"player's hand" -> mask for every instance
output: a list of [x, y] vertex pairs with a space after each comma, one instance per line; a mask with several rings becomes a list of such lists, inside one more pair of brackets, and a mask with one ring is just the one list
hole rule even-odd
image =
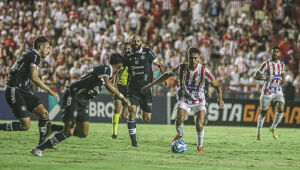
[[56, 92], [51, 90], [50, 94], [55, 97], [56, 101], [59, 101], [59, 97], [57, 93]]
[[124, 97], [123, 100], [123, 101], [129, 108], [131, 105], [131, 104], [128, 99]]
[[218, 104], [221, 110], [222, 109], [224, 108], [224, 103], [223, 99], [220, 99], [218, 102]]
[[141, 89], [143, 93], [144, 92], [149, 91], [152, 87], [150, 83], [149, 85], [147, 85]]
[[265, 81], [267, 82], [270, 81], [270, 76], [266, 76], [264, 80]]

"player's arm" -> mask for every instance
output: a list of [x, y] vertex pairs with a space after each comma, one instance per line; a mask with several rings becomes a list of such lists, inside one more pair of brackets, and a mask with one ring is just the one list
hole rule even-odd
[[281, 79], [280, 83], [282, 86], [285, 82], [285, 76], [283, 72], [281, 75]]
[[114, 86], [117, 87], [117, 85], [124, 70], [123, 69], [118, 72], [117, 73], [114, 77], [112, 81]]
[[258, 71], [255, 72], [253, 78], [254, 76], [254, 79], [258, 80], [269, 81], [270, 79], [270, 77], [268, 76], [264, 77], [262, 73]]
[[46, 91], [51, 95], [54, 96], [57, 101], [59, 101], [59, 98], [57, 93], [53, 91], [47, 86], [43, 83], [43, 82], [38, 76], [38, 71], [36, 67], [32, 66], [30, 66], [31, 80], [38, 86]]
[[218, 103], [220, 108], [222, 109], [224, 106], [224, 102], [222, 98], [222, 90], [219, 84], [216, 80], [212, 80], [211, 83], [212, 87], [217, 91], [218, 99]]
[[173, 76], [172, 71], [168, 71], [170, 72], [166, 72], [163, 74], [157, 79], [152, 83], [142, 88], [142, 91], [146, 91], [150, 90], [153, 86], [159, 83], [164, 81], [170, 77]]
[[157, 60], [157, 61], [153, 63], [159, 68], [161, 73], [164, 74], [165, 72], [165, 67], [161, 64], [159, 60]]
[[108, 76], [104, 76], [105, 86], [110, 92], [118, 97], [122, 100], [128, 105], [130, 106], [130, 102], [125, 98], [123, 94], [119, 92], [109, 80]]

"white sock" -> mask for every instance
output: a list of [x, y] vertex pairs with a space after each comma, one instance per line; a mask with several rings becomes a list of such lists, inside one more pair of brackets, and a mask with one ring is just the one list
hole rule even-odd
[[261, 114], [258, 116], [257, 123], [257, 134], [261, 134], [262, 129], [265, 117], [262, 117]]
[[183, 126], [184, 124], [183, 123], [180, 125], [178, 127], [176, 121], [175, 123], [177, 134], [177, 135], [181, 137], [182, 135], [183, 137]]
[[283, 116], [283, 113], [279, 113], [277, 112], [275, 116], [275, 118], [273, 122], [271, 127], [272, 129], [276, 129], [276, 128], [280, 122]]
[[197, 145], [198, 147], [202, 147], [203, 146], [204, 134], [204, 129], [200, 132], [201, 131], [197, 131]]

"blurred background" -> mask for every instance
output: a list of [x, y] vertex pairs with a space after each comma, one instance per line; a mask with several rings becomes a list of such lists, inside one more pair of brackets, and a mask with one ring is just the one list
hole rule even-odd
[[[274, 46], [279, 46], [281, 50], [281, 59], [286, 65], [286, 100], [295, 101], [300, 101], [300, 35], [299, 31], [300, 17], [300, 1], [295, 0], [164, 0], [27, 0], [0, 0], [0, 89], [5, 90], [6, 79], [9, 73], [9, 69], [20, 54], [25, 50], [32, 48], [33, 39], [37, 36], [44, 35], [51, 40], [53, 49], [50, 55], [41, 63], [39, 71], [43, 81], [59, 92], [63, 92], [66, 85], [77, 80], [86, 71], [96, 65], [105, 63], [111, 54], [115, 52], [120, 52], [119, 47], [121, 43], [128, 40], [132, 34], [140, 34], [144, 47], [152, 48], [161, 62], [169, 70], [178, 64], [186, 61], [186, 50], [191, 46], [200, 48], [202, 62], [210, 69], [222, 86], [225, 99], [259, 99], [262, 81], [255, 81], [252, 76], [258, 66], [265, 60], [271, 58], [270, 49]], [[166, 85], [160, 85], [154, 89], [154, 95], [158, 96], [162, 95], [174, 96], [177, 83], [177, 79], [169, 78]], [[155, 77], [161, 76], [158, 69], [153, 66]], [[208, 97], [215, 97], [213, 91], [208, 87]]]

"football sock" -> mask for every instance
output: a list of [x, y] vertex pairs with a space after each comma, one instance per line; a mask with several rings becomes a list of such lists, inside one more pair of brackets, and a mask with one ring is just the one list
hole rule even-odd
[[46, 130], [47, 132], [47, 127], [46, 125], [49, 120], [49, 118], [42, 118], [40, 119], [39, 119], [38, 123], [39, 131], [40, 135], [39, 144], [43, 142], [44, 142], [45, 138]]
[[178, 136], [182, 137], [183, 135], [183, 124], [184, 126], [183, 122], [181, 125], [177, 125], [177, 120], [175, 123], [177, 134]]
[[271, 127], [272, 129], [276, 129], [276, 128], [280, 122], [283, 116], [283, 113], [279, 113], [277, 112], [275, 116], [275, 118], [273, 122]]
[[257, 123], [257, 134], [261, 134], [262, 129], [265, 117], [262, 117], [261, 114], [258, 116]]
[[204, 129], [201, 131], [197, 131], [197, 146], [202, 147], [203, 146], [204, 134]]
[[113, 135], [117, 135], [118, 128], [119, 118], [120, 114], [114, 113], [113, 116], [112, 120], [113, 128]]
[[8, 122], [6, 123], [0, 124], [0, 130], [9, 131], [24, 131], [24, 130], [21, 123], [19, 122], [14, 122], [10, 121], [12, 122]]
[[62, 131], [64, 126], [63, 125], [59, 125], [53, 124], [51, 126], [51, 130], [54, 131]]
[[50, 148], [56, 145], [64, 140], [68, 138], [64, 133], [63, 131], [60, 131], [58, 132], [50, 138], [44, 142], [40, 144], [39, 143], [39, 147], [38, 145], [37, 148], [43, 151], [44, 150], [48, 148]]
[[136, 139], [136, 124], [135, 120], [128, 120], [127, 123], [129, 133], [131, 140], [132, 143], [136, 143], [137, 142]]

